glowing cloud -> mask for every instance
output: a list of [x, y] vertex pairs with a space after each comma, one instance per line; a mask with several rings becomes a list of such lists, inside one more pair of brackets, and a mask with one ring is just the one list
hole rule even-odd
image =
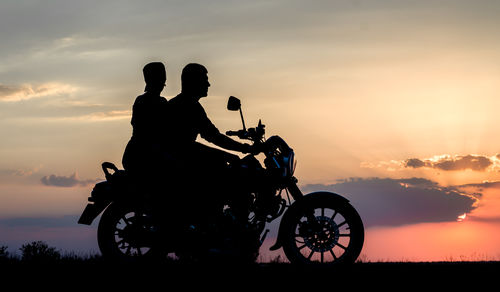
[[449, 155], [438, 155], [431, 158], [422, 159], [418, 158], [411, 158], [404, 160], [381, 161], [377, 163], [362, 162], [360, 166], [363, 168], [385, 168], [390, 171], [409, 169], [427, 168], [443, 170], [444, 171], [456, 171], [471, 170], [480, 172], [497, 171], [500, 169], [500, 160], [498, 154], [490, 157], [485, 155], [467, 154], [469, 155], [457, 155], [453, 156]]
[[492, 158], [480, 155], [469, 155], [471, 154], [463, 156], [453, 156], [455, 157], [448, 156], [431, 159], [427, 159], [421, 160], [417, 158], [409, 159], [405, 161], [405, 167], [414, 168], [424, 167], [435, 168], [447, 171], [458, 170], [463, 170], [470, 169], [476, 171], [485, 171], [489, 167], [493, 165]]
[[0, 101], [7, 102], [15, 102], [37, 98], [49, 96], [53, 96], [65, 94], [69, 94], [74, 92], [78, 89], [71, 85], [53, 82], [49, 82], [38, 85], [27, 84], [15, 85], [8, 85], [0, 84]]
[[98, 112], [83, 116], [77, 118], [80, 120], [95, 121], [109, 121], [125, 119], [130, 119], [132, 114], [133, 113], [129, 110], [112, 110], [114, 111], [102, 112]]

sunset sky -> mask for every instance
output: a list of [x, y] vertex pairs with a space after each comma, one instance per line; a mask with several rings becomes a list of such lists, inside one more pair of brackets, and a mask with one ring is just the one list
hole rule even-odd
[[132, 103], [144, 88], [142, 66], [151, 61], [163, 61], [167, 68], [167, 86], [162, 95], [168, 99], [180, 93], [180, 71], [186, 63], [197, 62], [207, 66], [211, 85], [208, 97], [201, 100], [211, 120], [223, 131], [240, 129], [239, 114], [225, 110], [227, 97], [233, 95], [241, 98], [247, 125], [255, 125], [261, 118], [269, 136], [277, 134], [284, 138], [296, 152], [298, 163], [296, 175], [304, 192], [324, 189], [338, 192], [350, 199], [365, 222], [366, 236], [362, 257], [371, 260], [407, 260], [414, 261], [500, 259], [500, 199], [500, 129], [500, 1], [427, 0], [411, 1], [346, 0], [186, 1], [126, 1], [8, 0], [0, 2], [0, 219], [0, 245], [8, 245], [13, 252], [28, 241], [43, 240], [61, 249], [82, 252], [97, 251], [95, 226], [78, 226], [76, 221], [94, 184], [103, 179], [100, 162], [112, 161], [121, 167], [121, 157], [132, 130], [130, 123]]

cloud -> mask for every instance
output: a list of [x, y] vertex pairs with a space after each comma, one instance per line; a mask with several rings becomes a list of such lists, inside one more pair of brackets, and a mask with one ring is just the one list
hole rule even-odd
[[28, 84], [14, 85], [8, 85], [0, 84], [0, 101], [9, 102], [17, 102], [19, 101], [48, 96], [67, 94], [75, 92], [77, 88], [70, 85], [53, 82], [44, 83], [37, 85]]
[[51, 122], [100, 122], [115, 121], [117, 120], [130, 119], [132, 115], [132, 110], [110, 110], [112, 111], [99, 112], [95, 112], [82, 115], [68, 116], [57, 117], [39, 118], [41, 120]]
[[71, 227], [75, 226], [75, 222], [77, 222], [79, 217], [75, 215], [67, 215], [59, 217], [26, 217], [4, 218], [0, 218], [0, 225], [8, 226], [12, 228], [27, 227], [50, 228], [67, 227]]
[[411, 158], [404, 160], [381, 161], [376, 164], [365, 162], [361, 163], [361, 167], [366, 168], [385, 168], [392, 171], [397, 170], [426, 168], [443, 170], [444, 171], [457, 171], [470, 170], [482, 172], [491, 171], [498, 171], [500, 168], [500, 158], [499, 153], [490, 157], [485, 155], [467, 154], [469, 155], [457, 155], [453, 156], [449, 155], [440, 155], [425, 159], [415, 158]]
[[458, 216], [470, 212], [476, 208], [478, 197], [462, 192], [457, 188], [445, 188], [430, 180], [421, 178], [398, 179], [384, 178], [377, 178], [363, 179], [359, 178], [340, 181], [334, 184], [327, 185], [323, 184], [310, 184], [302, 187], [303, 192], [309, 192], [322, 190], [331, 191], [342, 195], [349, 199], [353, 205], [358, 211], [366, 226], [396, 226], [428, 222], [439, 222], [456, 221]]
[[485, 171], [489, 167], [493, 165], [493, 156], [492, 158], [481, 155], [473, 155], [469, 154], [464, 156], [457, 156], [453, 157], [449, 156], [442, 157], [436, 160], [429, 159], [421, 160], [417, 158], [409, 159], [405, 161], [405, 167], [414, 168], [426, 167], [439, 169], [447, 171], [459, 170], [463, 170], [470, 169], [476, 171]]
[[132, 110], [112, 110], [106, 111], [92, 112], [84, 114], [72, 113], [73, 112], [61, 113], [56, 116], [36, 116], [22, 117], [22, 119], [19, 117], [11, 117], [8, 119], [15, 121], [19, 123], [23, 122], [31, 124], [41, 122], [57, 123], [72, 122], [83, 123], [102, 122], [106, 122], [124, 120], [130, 120], [132, 115]]
[[417, 158], [410, 158], [412, 159], [408, 159], [405, 164], [406, 167], [414, 168], [418, 168], [423, 167], [427, 165], [427, 163]]
[[103, 121], [110, 121], [126, 119], [130, 119], [132, 114], [133, 113], [129, 110], [111, 110], [113, 111], [101, 112], [96, 112], [85, 115], [66, 118], [61, 118], [64, 119], [80, 121], [98, 122]]
[[480, 191], [482, 191], [485, 189], [500, 189], [500, 181], [485, 181], [481, 183], [476, 183], [466, 184], [458, 186], [458, 188], [466, 188], [471, 187], [476, 188]]
[[42, 165], [38, 165], [38, 166], [32, 168], [24, 169], [0, 169], [0, 176], [4, 175], [7, 176], [16, 176], [25, 177], [30, 176], [36, 173], [43, 167]]
[[41, 183], [47, 186], [68, 187], [82, 186], [86, 186], [90, 184], [93, 184], [100, 180], [97, 179], [93, 180], [80, 180], [76, 172], [69, 176], [58, 176], [53, 174], [49, 176], [45, 176], [41, 178]]
[[9, 252], [19, 255], [19, 249], [22, 245], [35, 240], [41, 240], [64, 251], [73, 252], [80, 252], [84, 254], [90, 252], [99, 252], [96, 239], [96, 225], [92, 226], [79, 225], [77, 223], [79, 215], [55, 215], [24, 217], [20, 217], [18, 213], [13, 217], [0, 218], [0, 234], [2, 234], [1, 243], [9, 247]]

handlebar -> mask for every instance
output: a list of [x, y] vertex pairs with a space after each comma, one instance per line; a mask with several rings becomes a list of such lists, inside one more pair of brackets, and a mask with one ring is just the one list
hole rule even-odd
[[226, 131], [226, 135], [229, 136], [236, 136], [242, 139], [250, 140], [256, 142], [261, 140], [264, 135], [265, 131], [264, 129], [265, 127], [261, 122], [259, 119], [259, 123], [257, 127], [255, 128], [242, 129], [237, 131]]
[[241, 139], [248, 139], [248, 134], [247, 130], [245, 130], [241, 129], [243, 130], [233, 131], [227, 131], [226, 134], [228, 136], [236, 136], [240, 138]]

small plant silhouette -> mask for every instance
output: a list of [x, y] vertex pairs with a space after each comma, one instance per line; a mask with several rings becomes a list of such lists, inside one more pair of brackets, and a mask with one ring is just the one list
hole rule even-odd
[[0, 261], [3, 260], [7, 259], [9, 256], [9, 252], [7, 250], [8, 247], [6, 246], [0, 246]]
[[22, 253], [22, 261], [53, 261], [60, 260], [61, 256], [60, 252], [53, 247], [49, 247], [46, 242], [40, 241], [34, 241], [24, 245], [19, 249]]

